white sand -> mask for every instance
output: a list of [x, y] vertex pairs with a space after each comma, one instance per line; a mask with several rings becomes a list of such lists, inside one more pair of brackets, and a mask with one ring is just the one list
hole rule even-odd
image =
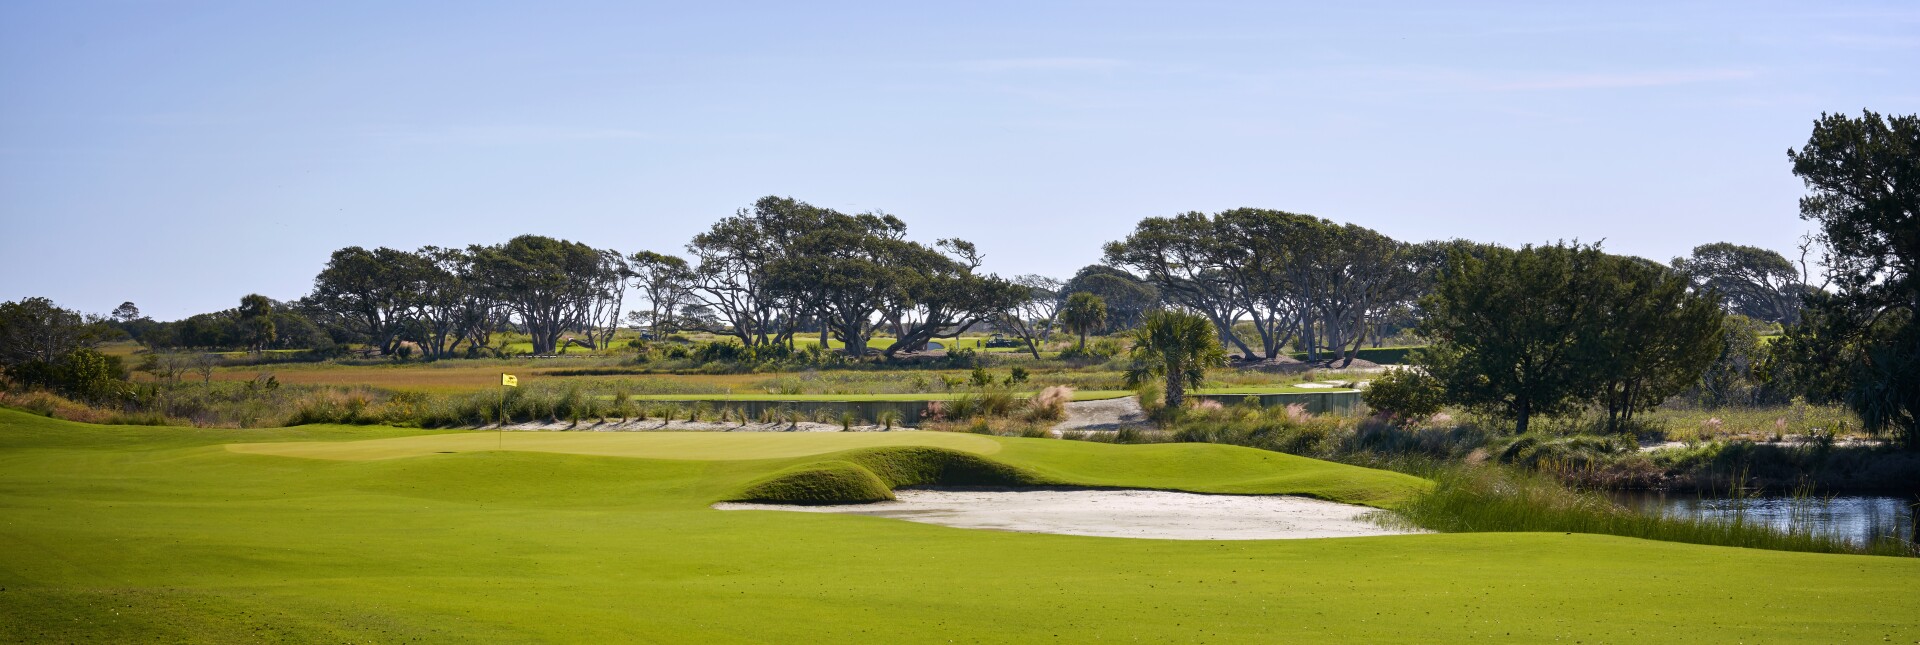
[[1296, 539], [1390, 535], [1420, 532], [1385, 527], [1365, 519], [1377, 509], [1300, 497], [1278, 496], [1211, 495], [1161, 491], [1121, 490], [1048, 490], [1026, 491], [952, 490], [898, 490], [898, 501], [867, 504], [819, 506], [731, 503], [714, 505], [720, 510], [774, 510], [860, 514], [965, 528], [1109, 537], [1208, 540]]
[[1051, 428], [1055, 435], [1065, 431], [1111, 431], [1126, 428], [1152, 428], [1136, 397], [1128, 396], [1111, 399], [1069, 402], [1065, 404], [1065, 419]]

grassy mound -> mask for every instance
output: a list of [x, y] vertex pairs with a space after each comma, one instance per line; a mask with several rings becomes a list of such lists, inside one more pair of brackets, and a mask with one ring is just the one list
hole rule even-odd
[[867, 468], [847, 461], [834, 460], [793, 466], [750, 484], [730, 501], [800, 504], [825, 504], [868, 503], [895, 499], [888, 485]]
[[863, 449], [844, 454], [847, 460], [863, 465], [877, 475], [891, 487], [926, 485], [993, 486], [1025, 486], [1061, 484], [1066, 482], [1049, 478], [975, 454], [937, 447], [915, 446]]
[[967, 452], [927, 446], [881, 447], [849, 451], [836, 455], [837, 459], [795, 465], [752, 483], [726, 501], [816, 504], [867, 503], [895, 499], [890, 490], [897, 487], [924, 485], [1026, 486], [1056, 484], [1061, 482]]

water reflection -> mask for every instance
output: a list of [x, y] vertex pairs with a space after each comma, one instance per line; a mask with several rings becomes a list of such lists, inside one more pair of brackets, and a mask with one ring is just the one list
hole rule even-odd
[[1693, 494], [1670, 494], [1640, 491], [1613, 492], [1614, 500], [1631, 508], [1680, 516], [1713, 519], [1730, 519], [1741, 514], [1750, 522], [1767, 524], [1783, 530], [1790, 527], [1801, 528], [1844, 538], [1857, 544], [1866, 544], [1879, 537], [1890, 536], [1909, 542], [1915, 541], [1916, 531], [1915, 500], [1901, 497], [1857, 495], [1807, 498], [1775, 497], [1743, 498], [1706, 498]]

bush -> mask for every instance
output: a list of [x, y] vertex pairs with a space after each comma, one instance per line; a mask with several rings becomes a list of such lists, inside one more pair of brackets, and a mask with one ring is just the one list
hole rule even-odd
[[1028, 403], [1028, 421], [1057, 421], [1065, 417], [1065, 404], [1072, 400], [1074, 390], [1070, 387], [1056, 385], [1044, 389], [1033, 397]]
[[1408, 422], [1426, 419], [1440, 412], [1444, 393], [1439, 382], [1423, 372], [1411, 369], [1388, 369], [1374, 379], [1362, 396], [1364, 402], [1379, 413], [1402, 422]]

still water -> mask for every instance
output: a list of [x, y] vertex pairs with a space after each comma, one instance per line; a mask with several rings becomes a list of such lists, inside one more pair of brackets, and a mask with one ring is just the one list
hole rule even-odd
[[1816, 532], [1835, 535], [1863, 545], [1882, 535], [1913, 542], [1916, 534], [1915, 499], [1895, 496], [1857, 495], [1796, 499], [1788, 497], [1765, 497], [1738, 499], [1705, 497], [1691, 494], [1626, 491], [1613, 493], [1616, 501], [1631, 508], [1680, 516], [1727, 520], [1743, 514], [1747, 522], [1762, 523], [1785, 529], [1791, 526], [1809, 528]]

